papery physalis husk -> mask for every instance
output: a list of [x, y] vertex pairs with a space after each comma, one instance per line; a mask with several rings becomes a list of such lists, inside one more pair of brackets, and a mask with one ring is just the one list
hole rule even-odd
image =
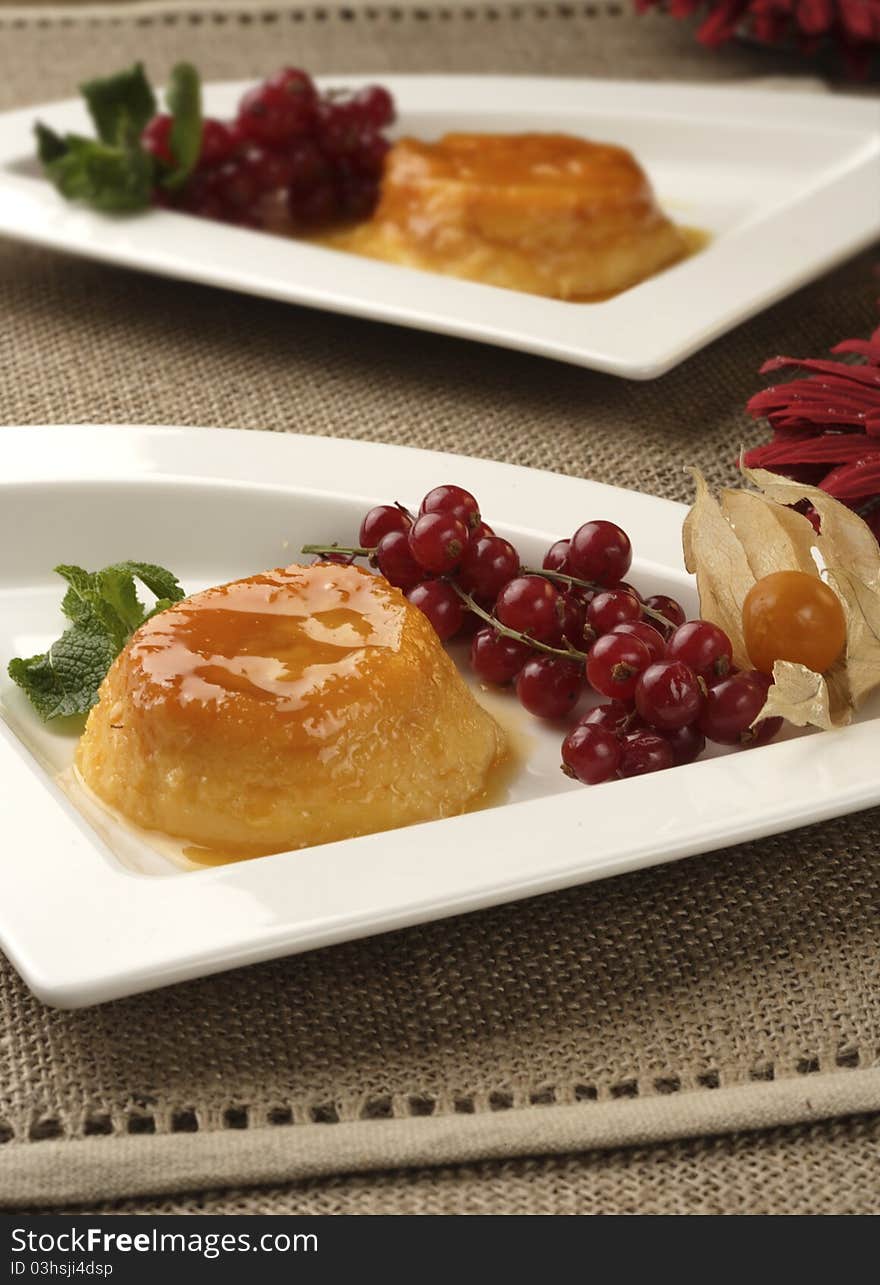
[[[880, 549], [869, 527], [851, 510], [819, 489], [805, 486], [766, 471], [743, 469], [743, 474], [759, 491], [724, 490], [716, 501], [702, 476], [695, 471], [696, 499], [684, 523], [683, 538], [686, 567], [697, 577], [701, 615], [722, 627], [731, 639], [735, 665], [751, 669], [743, 635], [742, 604], [753, 583], [776, 570], [798, 570], [825, 580], [840, 598], [848, 625], [845, 652], [825, 674], [817, 674], [802, 665], [781, 661], [774, 666], [774, 681], [758, 719], [778, 714], [798, 726], [813, 725], [826, 729], [845, 725], [865, 698], [880, 685]], [[788, 506], [807, 499], [820, 517], [821, 531], [817, 533], [808, 519]]]

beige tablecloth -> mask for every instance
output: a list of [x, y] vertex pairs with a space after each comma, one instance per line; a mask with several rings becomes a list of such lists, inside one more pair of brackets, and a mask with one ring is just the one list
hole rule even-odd
[[[0, 967], [0, 1202], [33, 1208], [85, 1206], [167, 1211], [817, 1212], [875, 1210], [880, 1030], [877, 811], [638, 874], [75, 1013], [50, 1012], [31, 997], [8, 965]], [[698, 463], [714, 481], [731, 480], [738, 446], [758, 432], [741, 411], [763, 358], [782, 350], [811, 355], [875, 325], [874, 252], [861, 255], [652, 384], [634, 384], [508, 352], [162, 280], [3, 242], [0, 246], [0, 421], [185, 423], [361, 437], [498, 458], [687, 499], [686, 464]], [[692, 29], [655, 14], [639, 20], [618, 5], [308, 9], [275, 5], [131, 5], [0, 10], [0, 108], [69, 94], [78, 80], [142, 56], [157, 80], [183, 55], [212, 77], [255, 76], [285, 61], [323, 71], [499, 71], [714, 80], [816, 73], [786, 55], [738, 45], [710, 55], [693, 44]]]

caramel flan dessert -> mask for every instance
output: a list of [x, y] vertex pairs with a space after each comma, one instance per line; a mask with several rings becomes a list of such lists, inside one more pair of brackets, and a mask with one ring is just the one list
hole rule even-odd
[[387, 157], [378, 206], [368, 222], [318, 238], [321, 243], [399, 264], [564, 300], [597, 300], [618, 293], [684, 257], [692, 248], [685, 233], [660, 210], [647, 175], [627, 149], [562, 134], [454, 134], [431, 143], [405, 137], [393, 146]]
[[78, 747], [77, 768], [86, 786], [104, 803], [141, 827], [187, 840], [201, 848], [243, 856], [295, 849], [457, 814], [478, 805], [506, 748], [502, 730], [471, 694], [423, 613], [383, 579], [354, 566], [320, 563], [273, 570], [200, 592], [151, 617], [136, 631], [107, 674]]

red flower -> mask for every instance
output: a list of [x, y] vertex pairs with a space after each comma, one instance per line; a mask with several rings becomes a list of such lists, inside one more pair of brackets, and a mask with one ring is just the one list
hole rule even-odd
[[637, 10], [643, 12], [653, 7], [664, 7], [672, 16], [680, 18], [704, 11], [706, 15], [698, 31], [698, 39], [707, 46], [719, 46], [740, 31], [746, 31], [762, 42], [776, 44], [795, 38], [804, 53], [812, 53], [824, 42], [837, 43], [854, 74], [865, 75], [880, 43], [880, 0], [635, 0]]
[[809, 372], [806, 377], [771, 386], [752, 397], [745, 407], [754, 418], [766, 417], [773, 431], [772, 441], [745, 452], [745, 466], [765, 468], [819, 487], [861, 514], [880, 538], [880, 328], [867, 340], [852, 339], [841, 343], [831, 350], [833, 354], [854, 355], [858, 362], [778, 357], [763, 364], [762, 373], [791, 367]]

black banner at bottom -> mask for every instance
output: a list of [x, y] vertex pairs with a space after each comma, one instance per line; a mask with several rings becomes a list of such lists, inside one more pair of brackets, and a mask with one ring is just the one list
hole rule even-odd
[[[685, 1281], [697, 1273], [687, 1270], [690, 1230], [675, 1228], [675, 1218], [648, 1215], [651, 1228], [642, 1234], [624, 1235], [612, 1219], [479, 1215], [451, 1217], [415, 1215], [330, 1216], [168, 1215], [0, 1215], [0, 1283], [63, 1279], [77, 1285], [108, 1281], [115, 1285], [244, 1281], [248, 1283], [357, 1280], [408, 1281], [450, 1272], [450, 1285], [477, 1278], [550, 1280], [587, 1279], [613, 1264], [613, 1277], [626, 1279], [637, 1271], [656, 1273], [661, 1264], [673, 1262]], [[712, 1232], [713, 1253], [721, 1249], [728, 1274], [737, 1269], [752, 1276], [756, 1251], [773, 1237], [767, 1224], [757, 1229], [727, 1226], [728, 1220], [715, 1216]], [[817, 1237], [803, 1234], [803, 1219], [796, 1238], [781, 1227], [778, 1234], [787, 1254], [816, 1264]]]

